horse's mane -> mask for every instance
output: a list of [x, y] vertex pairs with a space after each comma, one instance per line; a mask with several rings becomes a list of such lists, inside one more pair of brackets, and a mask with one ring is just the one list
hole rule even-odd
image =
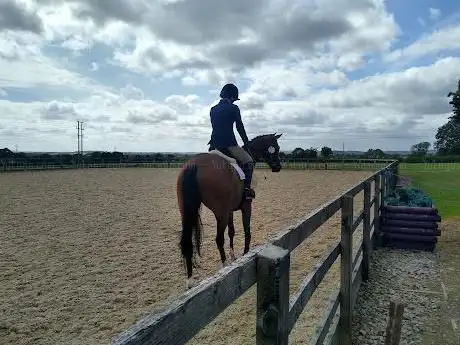
[[250, 140], [251, 142], [267, 137], [273, 136], [275, 134], [261, 134], [263, 135], [259, 135]]

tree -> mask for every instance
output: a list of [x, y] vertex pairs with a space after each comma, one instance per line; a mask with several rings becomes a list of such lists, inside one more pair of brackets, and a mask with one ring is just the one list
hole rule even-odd
[[435, 149], [439, 155], [453, 155], [460, 154], [460, 123], [450, 119], [447, 123], [440, 127], [438, 129], [436, 136]]
[[456, 122], [460, 122], [460, 78], [457, 86], [457, 90], [453, 92], [452, 91], [448, 93], [447, 97], [450, 98], [452, 97], [452, 100], [448, 103], [452, 105], [453, 109], [453, 115], [448, 118]]
[[307, 158], [317, 158], [318, 154], [317, 149], [313, 148], [309, 148], [304, 151], [304, 157]]
[[424, 156], [426, 155], [431, 144], [430, 143], [425, 141], [426, 142], [421, 142], [416, 144], [411, 147], [412, 154], [415, 155], [420, 156]]
[[326, 158], [327, 158], [332, 156], [333, 152], [331, 148], [326, 146], [323, 146], [321, 149], [321, 156], [325, 157]]
[[364, 157], [374, 159], [381, 159], [385, 157], [385, 153], [380, 149], [369, 149], [364, 155]]
[[436, 138], [435, 147], [436, 150], [439, 155], [449, 155], [460, 154], [460, 79], [459, 79], [456, 91], [452, 91], [448, 93], [447, 97], [453, 99], [448, 103], [452, 105], [452, 114], [449, 118], [447, 123], [438, 128], [435, 138]]
[[303, 148], [299, 147], [297, 147], [293, 150], [295, 151], [292, 151], [292, 155], [295, 156], [299, 157], [303, 156], [303, 152], [304, 152]]
[[296, 159], [300, 159], [304, 158], [305, 154], [305, 153], [304, 149], [300, 147], [296, 147], [292, 153], [291, 152], [292, 158]]

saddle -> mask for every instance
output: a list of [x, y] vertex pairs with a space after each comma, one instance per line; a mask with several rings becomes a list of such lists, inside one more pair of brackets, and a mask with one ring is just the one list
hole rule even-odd
[[207, 153], [210, 154], [214, 154], [218, 155], [228, 161], [233, 168], [235, 169], [241, 180], [245, 180], [245, 175], [241, 167], [236, 159], [230, 156], [230, 153], [228, 152], [223, 153], [224, 150], [221, 151], [214, 148]]

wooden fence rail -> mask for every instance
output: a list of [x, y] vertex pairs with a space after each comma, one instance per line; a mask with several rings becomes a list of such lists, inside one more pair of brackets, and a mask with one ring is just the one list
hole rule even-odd
[[[144, 162], [128, 162], [106, 163], [74, 163], [65, 164], [42, 162], [39, 163], [15, 161], [11, 162], [0, 160], [0, 172], [25, 171], [55, 170], [76, 169], [95, 169], [108, 168], [112, 169], [119, 168], [165, 168], [176, 169], [181, 167], [185, 163], [180, 161]], [[332, 160], [325, 161], [306, 161], [302, 162], [290, 161], [283, 161], [283, 169], [291, 169], [298, 170], [307, 169], [314, 170], [341, 170], [346, 169], [373, 170], [382, 168], [388, 165], [389, 161], [385, 159], [374, 159], [376, 160], [362, 159]], [[257, 162], [255, 168], [262, 169], [269, 169], [268, 164], [261, 162]]]
[[[297, 224], [289, 228], [264, 245], [256, 247], [230, 265], [179, 297], [165, 310], [161, 313], [149, 315], [113, 339], [113, 345], [184, 344], [189, 340], [253, 285], [257, 284], [256, 344], [287, 344], [290, 333], [309, 300], [338, 257], [340, 256], [340, 288], [332, 293], [324, 313], [310, 341], [311, 345], [329, 344], [351, 345], [352, 316], [361, 283], [369, 278], [371, 252], [375, 246], [379, 244], [380, 232], [379, 217], [384, 197], [395, 187], [398, 162], [394, 161], [365, 180], [350, 189], [334, 200], [327, 203], [311, 213]], [[300, 285], [299, 291], [293, 296], [289, 296], [290, 253], [339, 210], [341, 210], [341, 239], [333, 245]], [[364, 190], [364, 206], [357, 216], [353, 215], [353, 197]], [[353, 254], [353, 234], [362, 221], [363, 231], [362, 241]], [[374, 195], [371, 199], [371, 185], [374, 181]], [[373, 222], [370, 221], [372, 205], [374, 212]]]

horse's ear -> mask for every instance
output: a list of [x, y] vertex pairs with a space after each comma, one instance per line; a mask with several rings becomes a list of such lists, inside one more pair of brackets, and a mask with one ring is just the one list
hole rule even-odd
[[276, 134], [275, 132], [275, 139], [279, 139], [282, 135], [282, 133], [280, 134]]

